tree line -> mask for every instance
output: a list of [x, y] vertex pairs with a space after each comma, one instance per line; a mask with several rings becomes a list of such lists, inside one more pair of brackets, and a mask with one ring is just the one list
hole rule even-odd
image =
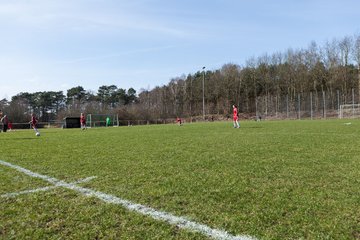
[[[230, 115], [232, 103], [238, 105], [240, 113], [246, 113], [250, 115], [267, 115], [275, 112], [282, 111], [286, 108], [295, 109], [300, 101], [298, 96], [310, 95], [314, 96], [313, 109], [323, 107], [322, 98], [326, 95], [326, 108], [335, 109], [341, 104], [350, 103], [354, 101], [359, 102], [360, 82], [360, 35], [352, 37], [348, 36], [338, 40], [327, 41], [322, 47], [315, 42], [311, 42], [307, 48], [295, 50], [291, 48], [281, 53], [266, 54], [248, 59], [243, 66], [231, 63], [223, 65], [221, 69], [210, 71], [201, 71], [185, 76], [174, 78], [165, 86], [157, 87], [150, 91], [141, 91], [138, 98], [139, 105], [146, 114], [144, 116], [150, 118], [160, 118], [180, 116], [197, 116], [202, 115], [202, 99], [204, 90], [205, 109], [206, 115]], [[203, 79], [205, 87], [203, 91], [202, 83]], [[287, 107], [283, 106], [286, 100]]]
[[289, 49], [285, 51], [253, 57], [247, 60], [244, 65], [229, 63], [216, 70], [200, 70], [192, 74], [184, 75], [171, 79], [168, 84], [149, 90], [141, 89], [138, 95], [133, 88], [125, 89], [112, 85], [99, 87], [97, 93], [85, 90], [80, 86], [69, 89], [65, 97], [62, 91], [54, 92], [19, 93], [9, 101], [5, 99], [0, 101], [0, 107], [11, 113], [7, 114], [19, 122], [25, 120], [24, 113], [35, 112], [45, 121], [60, 119], [65, 116], [73, 115], [77, 116], [80, 112], [118, 114], [120, 119], [128, 119], [149, 120], [173, 118], [177, 116], [186, 117], [197, 117], [202, 116], [204, 102], [206, 115], [212, 115], [225, 116], [231, 113], [232, 104], [239, 105], [239, 113], [253, 115], [265, 115], [284, 110], [284, 98], [290, 108], [296, 108], [300, 97], [306, 94], [320, 97], [314, 98], [313, 107], [321, 107], [321, 96], [326, 92], [327, 108], [334, 109], [341, 103], [360, 102], [360, 35], [356, 35], [328, 41], [321, 46], [312, 41], [307, 48], [299, 49]]
[[66, 116], [76, 116], [80, 115], [80, 112], [99, 113], [105, 113], [137, 102], [136, 90], [132, 88], [127, 89], [119, 88], [114, 85], [108, 86], [104, 85], [99, 87], [97, 93], [95, 93], [90, 90], [86, 90], [81, 86], [74, 87], [67, 90], [66, 97], [62, 91], [47, 91], [31, 93], [26, 92], [22, 92], [12, 97], [11, 101], [4, 99], [0, 101], [0, 107], [9, 117], [14, 122], [28, 122], [30, 113], [36, 113], [40, 121], [45, 122], [61, 120]]

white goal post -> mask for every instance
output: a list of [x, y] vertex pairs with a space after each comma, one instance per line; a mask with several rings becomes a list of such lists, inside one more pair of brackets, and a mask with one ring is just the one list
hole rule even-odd
[[119, 125], [119, 119], [117, 114], [87, 114], [86, 117], [86, 125], [88, 128], [95, 127], [107, 127], [111, 126], [118, 127]]
[[360, 104], [342, 104], [344, 105], [340, 105], [339, 116], [340, 119], [347, 118], [360, 118]]

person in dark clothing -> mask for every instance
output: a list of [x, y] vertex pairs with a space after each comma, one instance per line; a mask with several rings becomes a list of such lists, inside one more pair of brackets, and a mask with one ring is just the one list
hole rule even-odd
[[1, 118], [0, 122], [1, 121], [3, 125], [2, 131], [5, 132], [7, 131], [9, 122], [7, 115], [6, 114]]

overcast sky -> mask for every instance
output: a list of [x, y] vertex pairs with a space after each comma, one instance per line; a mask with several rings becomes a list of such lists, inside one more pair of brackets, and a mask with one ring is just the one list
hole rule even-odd
[[360, 0], [226, 0], [46, 0], [0, 0], [0, 99], [6, 98], [10, 100], [12, 96], [22, 92], [51, 91], [63, 91], [78, 86], [97, 92], [98, 87], [104, 85], [115, 85], [120, 88], [150, 89], [168, 83], [170, 79], [185, 74], [194, 73], [204, 66], [210, 70], [219, 69], [224, 63], [233, 63], [243, 65], [249, 58], [267, 53], [283, 52], [290, 47], [295, 49], [306, 48], [312, 40], [321, 45], [326, 41], [360, 33]]

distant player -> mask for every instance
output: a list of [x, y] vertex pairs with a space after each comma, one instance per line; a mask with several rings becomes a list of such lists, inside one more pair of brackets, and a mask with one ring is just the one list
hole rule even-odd
[[37, 136], [40, 136], [40, 133], [37, 128], [38, 119], [37, 119], [35, 114], [33, 112], [31, 116], [31, 120], [30, 122], [31, 126], [34, 130], [35, 131]]
[[236, 105], [233, 105], [233, 120], [234, 128], [240, 128], [240, 125], [238, 121], [238, 110]]
[[85, 117], [84, 113], [81, 113], [80, 119], [81, 129], [84, 130], [86, 129], [86, 115]]
[[11, 131], [13, 128], [12, 122], [10, 120], [8, 123], [8, 131]]
[[8, 128], [9, 121], [7, 116], [6, 114], [1, 118], [0, 122], [1, 121], [3, 126], [2, 129], [3, 132], [6, 132]]
[[111, 122], [110, 118], [108, 116], [106, 119], [106, 127], [110, 126]]
[[178, 117], [177, 118], [177, 122], [179, 126], [182, 126], [182, 119]]

